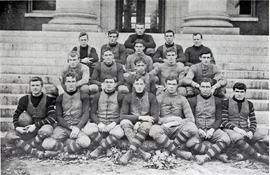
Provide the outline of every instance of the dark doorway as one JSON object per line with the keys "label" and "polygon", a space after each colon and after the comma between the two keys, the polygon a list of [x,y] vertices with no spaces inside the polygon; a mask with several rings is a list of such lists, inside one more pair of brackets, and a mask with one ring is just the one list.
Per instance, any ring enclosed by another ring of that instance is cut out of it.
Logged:
{"label": "dark doorway", "polygon": [[135,28],[135,24],[138,22],[142,22],[145,23],[146,31],[146,32],[151,33],[159,33],[164,32],[164,24],[165,4],[165,0],[116,0],[116,23],[117,29],[121,32],[133,32]]}

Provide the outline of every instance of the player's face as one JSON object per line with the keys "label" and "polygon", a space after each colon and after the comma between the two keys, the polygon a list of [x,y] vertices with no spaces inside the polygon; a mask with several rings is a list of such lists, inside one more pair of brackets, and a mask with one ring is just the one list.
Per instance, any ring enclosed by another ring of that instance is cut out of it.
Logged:
{"label": "player's face", "polygon": [[112,44],[116,44],[117,42],[117,40],[118,38],[116,33],[113,33],[108,36],[109,40],[109,43]]}
{"label": "player's face", "polygon": [[175,52],[167,52],[166,55],[166,60],[169,65],[175,65],[176,63],[176,58],[177,56]]}
{"label": "player's face", "polygon": [[166,87],[169,93],[172,94],[176,92],[177,92],[177,88],[178,84],[177,85],[177,80],[167,80]]}
{"label": "player's face", "polygon": [[136,69],[138,73],[143,74],[145,74],[146,66],[146,64],[140,61],[141,62],[137,62],[135,66]]}
{"label": "player's face", "polygon": [[144,91],[145,85],[144,81],[141,79],[140,78],[137,82],[136,79],[134,83],[133,82],[133,86],[134,88],[136,93],[142,93]]}
{"label": "player's face", "polygon": [[69,56],[68,58],[68,62],[70,66],[70,67],[75,68],[78,64],[80,61],[78,57],[78,56],[73,57]]}
{"label": "player's face", "polygon": [[172,44],[174,39],[174,36],[172,32],[168,32],[167,34],[166,32],[164,37],[167,44]]}
{"label": "player's face", "polygon": [[112,91],[114,88],[115,90],[115,88],[117,84],[114,79],[105,79],[103,83],[104,89],[107,91]]}
{"label": "player's face", "polygon": [[66,77],[65,85],[66,87],[67,92],[74,92],[76,89],[76,78],[74,77],[75,78],[71,77]]}
{"label": "player's face", "polygon": [[193,39],[194,45],[198,47],[201,46],[202,42],[201,36],[200,35],[196,35],[192,37],[194,38]]}
{"label": "player's face", "polygon": [[207,97],[209,97],[211,94],[211,86],[210,82],[202,82],[199,88],[200,90],[201,95]]}
{"label": "player's face", "polygon": [[139,35],[143,35],[145,30],[145,26],[143,25],[136,25],[135,28],[136,34]]}
{"label": "player's face", "polygon": [[143,53],[144,48],[145,49],[144,45],[140,43],[136,43],[134,47],[136,53]]}
{"label": "player's face", "polygon": [[202,64],[206,66],[210,65],[211,58],[211,54],[210,53],[208,54],[204,54],[198,58],[201,60]]}
{"label": "player's face", "polygon": [[113,51],[106,51],[102,54],[104,55],[102,56],[104,60],[103,60],[105,64],[110,65],[112,64],[114,57],[113,53],[111,52]]}
{"label": "player's face", "polygon": [[79,39],[80,45],[82,47],[86,47],[88,43],[89,40],[87,36],[85,34],[83,37],[82,35]]}
{"label": "player's face", "polygon": [[30,84],[30,90],[33,96],[39,96],[42,92],[42,88],[41,81],[31,81]]}
{"label": "player's face", "polygon": [[245,90],[239,89],[236,88],[233,92],[234,96],[237,100],[243,100],[245,98],[246,92]]}

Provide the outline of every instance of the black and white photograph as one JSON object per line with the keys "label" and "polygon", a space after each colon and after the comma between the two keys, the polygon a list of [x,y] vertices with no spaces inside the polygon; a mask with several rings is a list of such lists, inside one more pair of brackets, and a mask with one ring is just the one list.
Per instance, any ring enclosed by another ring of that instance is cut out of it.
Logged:
{"label": "black and white photograph", "polygon": [[1,175],[143,175],[269,175],[269,0],[0,0],[0,112],[1,134]]}

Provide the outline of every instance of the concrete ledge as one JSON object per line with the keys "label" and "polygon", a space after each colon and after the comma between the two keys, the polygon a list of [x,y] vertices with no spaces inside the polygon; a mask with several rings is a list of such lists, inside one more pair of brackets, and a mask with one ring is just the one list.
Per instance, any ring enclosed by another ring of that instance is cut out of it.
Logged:
{"label": "concrete ledge", "polygon": [[219,35],[239,35],[240,31],[240,29],[238,28],[232,28],[234,27],[230,28],[220,27],[221,28],[217,27],[183,27],[182,29],[182,33],[185,34],[190,34],[197,33],[199,32],[204,34]]}
{"label": "concrete ledge", "polygon": [[89,32],[98,32],[98,28],[97,24],[89,25],[79,25],[73,24],[75,25],[63,24],[42,24],[42,30],[45,31],[54,31],[71,32],[69,31],[76,32],[80,32],[84,31]]}

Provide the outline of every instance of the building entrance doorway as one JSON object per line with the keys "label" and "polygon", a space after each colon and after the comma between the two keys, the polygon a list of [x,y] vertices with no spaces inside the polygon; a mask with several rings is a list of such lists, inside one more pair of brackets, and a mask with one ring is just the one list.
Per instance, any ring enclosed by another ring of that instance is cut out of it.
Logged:
{"label": "building entrance doorway", "polygon": [[146,32],[151,33],[159,33],[164,32],[164,26],[165,4],[165,0],[116,0],[117,11],[116,14],[116,26],[118,31],[123,32],[133,32],[135,28],[135,23],[140,22],[145,23]]}

